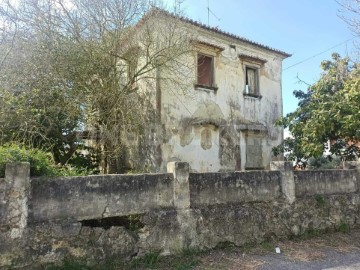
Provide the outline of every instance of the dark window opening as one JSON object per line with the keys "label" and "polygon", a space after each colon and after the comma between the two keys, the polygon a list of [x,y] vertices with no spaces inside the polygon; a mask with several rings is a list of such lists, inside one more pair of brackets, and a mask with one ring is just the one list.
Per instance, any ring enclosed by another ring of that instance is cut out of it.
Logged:
{"label": "dark window opening", "polygon": [[246,67],[246,77],[245,94],[249,95],[258,96],[259,96],[259,86],[258,70],[253,68]]}
{"label": "dark window opening", "polygon": [[197,84],[201,86],[209,87],[213,87],[214,85],[214,67],[213,69],[214,64],[214,60],[212,56],[202,55],[204,54],[198,54],[197,63]]}
{"label": "dark window opening", "polygon": [[142,215],[131,215],[127,216],[123,216],[109,217],[98,219],[82,220],[81,222],[82,226],[89,227],[93,227],[91,228],[98,227],[103,228],[106,230],[111,228],[112,227],[124,227],[129,230],[134,231],[138,230],[144,227],[144,225],[141,221],[142,217]]}

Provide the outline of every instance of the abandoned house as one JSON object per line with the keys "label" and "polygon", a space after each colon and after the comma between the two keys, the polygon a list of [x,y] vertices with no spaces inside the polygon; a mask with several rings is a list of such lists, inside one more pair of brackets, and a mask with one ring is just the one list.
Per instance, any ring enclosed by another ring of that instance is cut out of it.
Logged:
{"label": "abandoned house", "polygon": [[[192,69],[188,76],[188,83],[186,91],[177,91],[178,86],[155,79],[156,89],[153,93],[153,102],[157,115],[156,121],[157,127],[155,132],[158,139],[150,141],[154,144],[152,153],[146,156],[152,156],[154,171],[166,171],[166,164],[171,161],[185,161],[189,163],[193,172],[209,172],[262,169],[267,169],[273,158],[271,148],[280,144],[283,139],[283,128],[274,126],[275,121],[282,116],[282,89],[281,85],[282,67],[282,61],[291,55],[284,52],[199,23],[186,18],[177,16],[164,12],[167,21],[176,20],[187,33],[191,33],[191,51],[180,60],[192,64]],[[167,70],[157,69],[156,76],[161,77]]]}

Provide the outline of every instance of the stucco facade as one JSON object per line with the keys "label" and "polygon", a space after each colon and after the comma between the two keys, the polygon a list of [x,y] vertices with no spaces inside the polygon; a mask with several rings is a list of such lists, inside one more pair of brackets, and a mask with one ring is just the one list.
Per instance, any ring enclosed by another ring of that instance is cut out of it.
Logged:
{"label": "stucco facade", "polygon": [[[177,60],[179,77],[168,80],[163,78],[171,77],[165,67],[157,67],[149,77],[156,78],[142,83],[140,79],[137,85],[152,96],[153,111],[146,116],[152,116],[147,128],[146,141],[141,145],[137,155],[133,160],[134,168],[138,164],[147,164],[151,171],[164,172],[168,162],[177,161],[189,162],[193,172],[208,172],[268,169],[273,158],[271,148],[280,144],[283,139],[283,129],[274,125],[275,121],[282,116],[282,89],[281,85],[282,61],[291,55],[286,53],[198,23],[191,20],[161,11],[154,16],[147,17],[147,24],[140,23],[144,30],[158,32],[166,31],[162,26],[177,30],[173,31],[191,45]],[[156,35],[160,40],[159,44],[164,43],[160,35]]]}
{"label": "stucco facade", "polygon": [[[192,72],[190,73],[187,91],[177,91],[177,86],[158,82],[157,91],[157,109],[162,127],[162,141],[158,148],[159,162],[160,171],[165,170],[167,162],[178,161],[190,162],[192,171],[201,172],[211,172],[256,169],[267,169],[272,159],[271,149],[283,140],[283,128],[274,126],[274,122],[282,115],[282,90],[281,86],[282,62],[289,54],[247,40],[197,23],[183,18],[171,18],[181,20],[182,28],[195,37],[192,41],[192,51],[182,60],[192,64]],[[208,74],[203,76],[200,72]],[[157,75],[164,77],[161,73]]]}

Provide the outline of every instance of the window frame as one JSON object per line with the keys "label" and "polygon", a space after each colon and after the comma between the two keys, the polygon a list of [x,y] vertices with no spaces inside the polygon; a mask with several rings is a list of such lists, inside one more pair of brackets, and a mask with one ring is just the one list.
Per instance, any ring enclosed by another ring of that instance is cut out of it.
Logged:
{"label": "window frame", "polygon": [[[216,78],[216,69],[218,58],[221,53],[225,48],[206,42],[197,40],[193,40],[190,42],[192,42],[194,50],[194,56],[193,54],[194,60],[194,88],[197,90],[214,91],[215,93],[218,89]],[[199,55],[203,55],[212,58],[212,85],[208,86],[208,85],[199,84],[198,77],[198,59]]]}
{"label": "window frame", "polygon": [[[215,81],[215,56],[211,54],[207,54],[203,52],[199,51],[196,54],[196,80],[195,87],[198,88],[202,88],[206,89],[217,90],[217,87]],[[211,58],[211,75],[210,73],[211,81],[211,85],[208,85],[199,83],[199,57],[204,57]]]}
{"label": "window frame", "polygon": [[[265,168],[263,163],[264,159],[263,155],[264,151],[263,145],[264,141],[264,135],[261,131],[257,131],[253,130],[255,131],[246,131],[245,134],[245,170],[264,170]],[[256,141],[259,148],[255,154],[259,154],[258,157],[260,160],[257,161],[258,164],[254,165],[254,161],[250,162],[249,156],[253,155],[255,143]],[[251,145],[250,141],[253,142]],[[251,149],[252,151],[249,150]]]}
{"label": "window frame", "polygon": [[[244,90],[243,92],[244,96],[248,96],[253,97],[260,98],[262,97],[260,93],[260,67],[253,65],[245,64],[244,67],[244,72],[245,76],[244,81]],[[248,90],[249,86],[248,79],[248,70],[250,70],[254,71],[255,77],[254,82],[255,80],[255,89],[254,91]]]}
{"label": "window frame", "polygon": [[[260,99],[262,98],[261,92],[262,88],[261,83],[261,71],[264,67],[268,60],[254,56],[253,56],[246,54],[240,53],[238,56],[242,64],[244,77],[243,95],[246,97],[250,97]],[[252,69],[256,71],[256,80],[257,88],[255,92],[251,92],[247,91],[247,69]]]}

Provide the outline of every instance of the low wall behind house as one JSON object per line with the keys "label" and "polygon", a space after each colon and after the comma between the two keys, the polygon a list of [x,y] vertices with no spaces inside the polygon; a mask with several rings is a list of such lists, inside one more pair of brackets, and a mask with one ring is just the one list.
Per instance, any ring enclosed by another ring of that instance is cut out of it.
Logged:
{"label": "low wall behind house", "polygon": [[190,173],[189,177],[190,193],[190,199],[191,207],[198,207],[202,205],[210,205],[245,202],[258,201],[268,201],[278,199],[281,195],[281,184],[280,173],[277,171],[251,171],[247,172],[212,173]]}
{"label": "low wall behind house", "polygon": [[295,189],[295,193],[296,197],[311,196],[315,195],[330,194],[349,193],[353,193],[358,191],[358,182],[360,182],[359,176],[356,170],[317,170],[313,171],[294,171]]}
{"label": "low wall behind house", "polygon": [[97,219],[107,217],[144,213],[154,208],[160,208],[173,207],[173,178],[171,174],[147,174],[143,175],[107,175],[76,177],[66,177],[51,179],[32,179],[31,184],[31,191],[32,195],[31,206],[31,215],[32,221],[63,220],[74,220]]}

